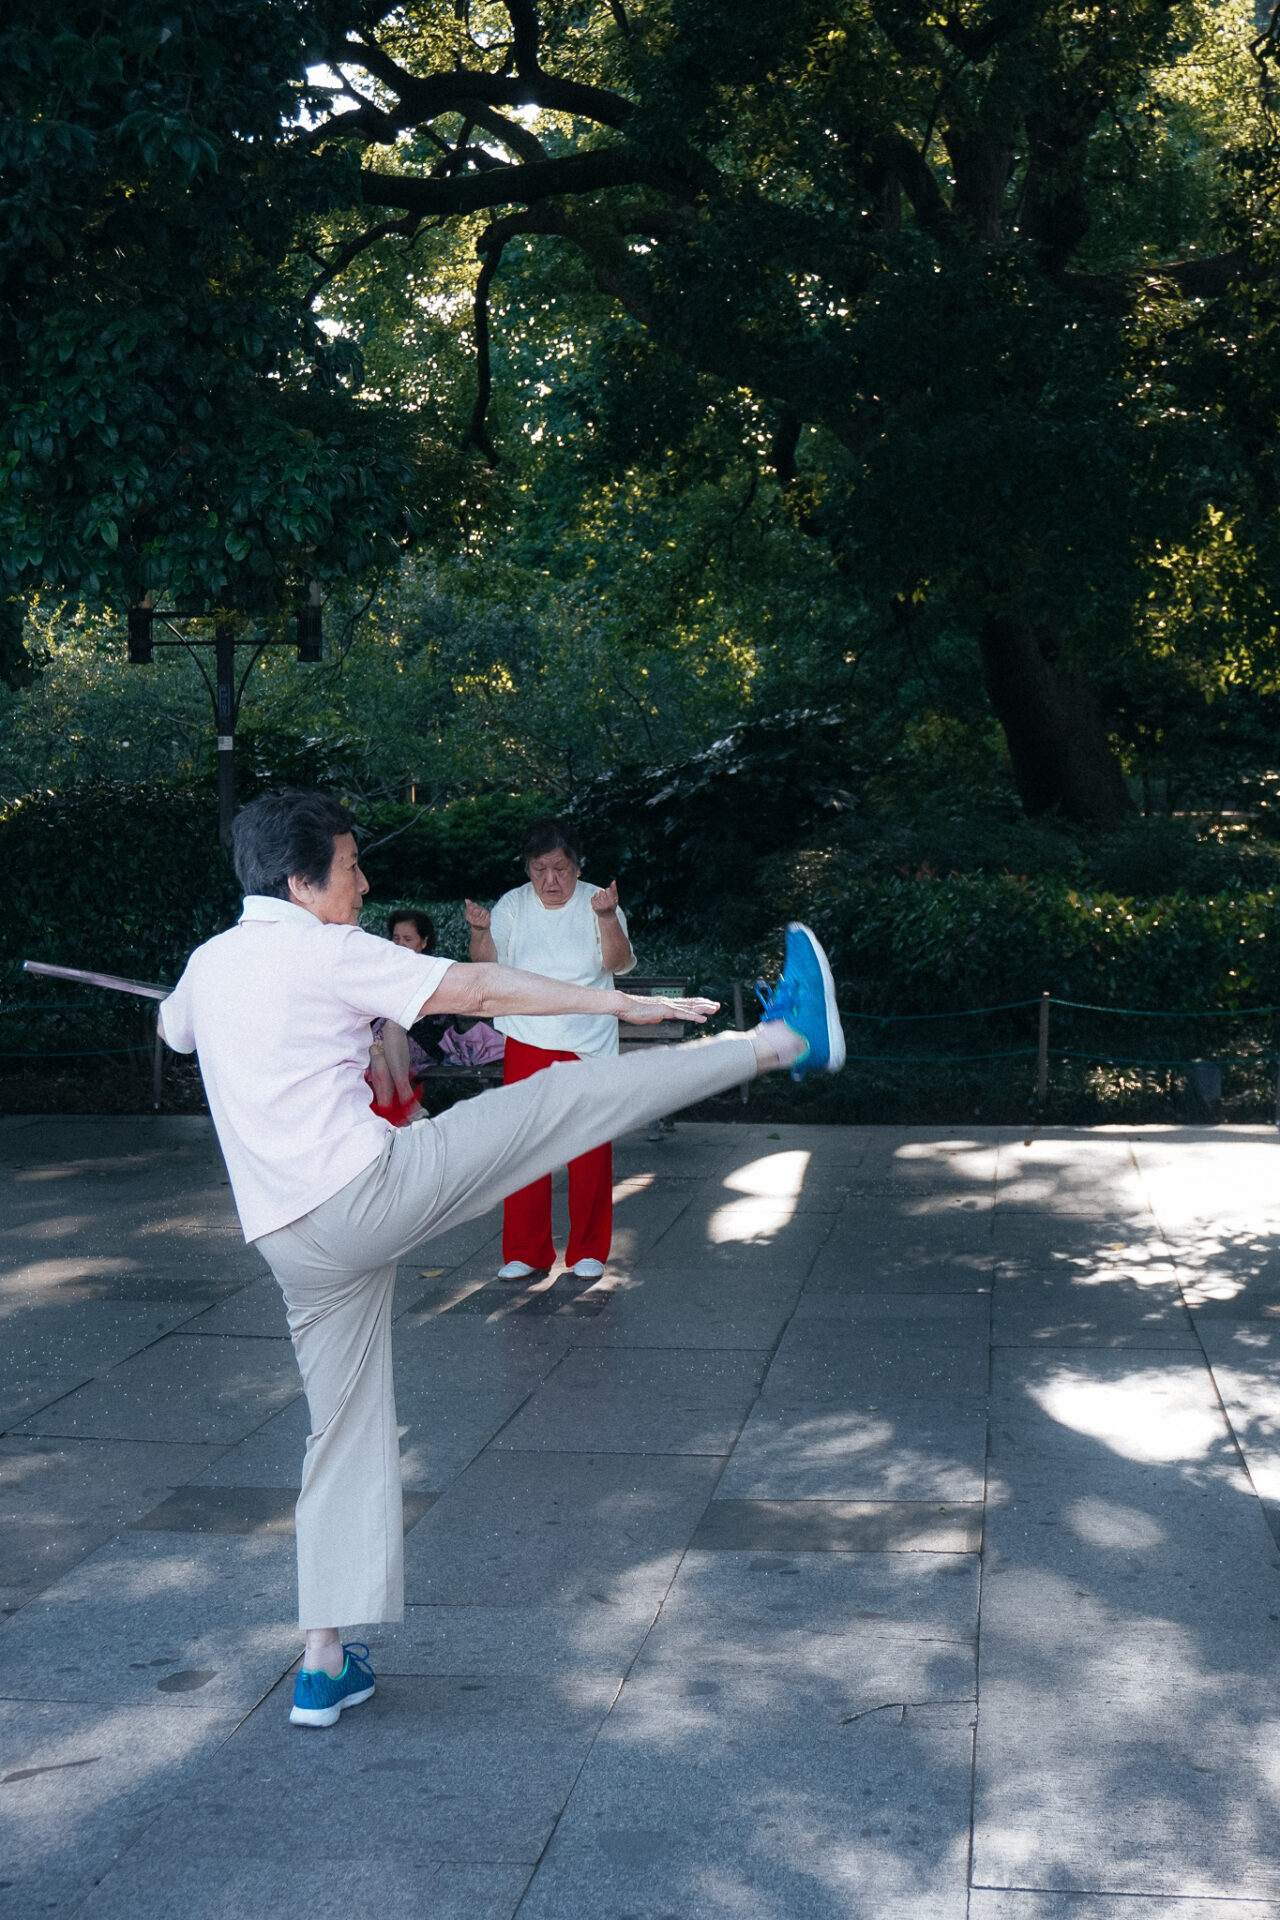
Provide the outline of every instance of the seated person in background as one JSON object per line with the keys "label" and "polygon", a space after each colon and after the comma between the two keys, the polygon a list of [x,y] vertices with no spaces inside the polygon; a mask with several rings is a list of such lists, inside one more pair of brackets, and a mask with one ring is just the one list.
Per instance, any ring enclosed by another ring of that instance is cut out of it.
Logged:
{"label": "seated person in background", "polygon": [[[469,1064],[501,1057],[502,1043],[488,1023],[446,1016],[427,1016],[406,1032],[394,1022],[377,1019],[372,1026],[373,1041],[367,1078],[374,1094],[373,1111],[397,1125],[405,1125],[422,1116],[418,1096],[423,1074],[439,1063]],[[435,955],[437,947],[436,927],[430,915],[420,909],[392,909],[387,916],[387,935],[393,944],[423,955]],[[475,1040],[468,1044],[462,1037],[475,1028]]]}
{"label": "seated person in background", "polygon": [[387,934],[392,943],[418,953],[432,955],[436,954],[437,936],[434,922],[427,913],[416,909],[394,909],[387,915]]}
{"label": "seated person in background", "polygon": [[[442,1056],[433,1030],[448,1023],[440,1020],[419,1021],[409,1033],[395,1023],[381,1019],[373,1021],[370,1065],[365,1077],[373,1091],[372,1110],[399,1126],[421,1115],[417,1094],[422,1074]],[[424,911],[406,908],[392,910],[387,917],[387,937],[393,944],[424,955],[435,955],[437,938],[434,922]]]}

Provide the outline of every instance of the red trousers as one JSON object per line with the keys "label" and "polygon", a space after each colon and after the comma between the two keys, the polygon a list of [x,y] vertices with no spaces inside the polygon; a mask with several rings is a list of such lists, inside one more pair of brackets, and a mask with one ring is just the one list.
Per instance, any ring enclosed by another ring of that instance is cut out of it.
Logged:
{"label": "red trousers", "polygon": [[[565,1259],[570,1268],[585,1257],[608,1262],[612,1233],[612,1147],[608,1142],[568,1163],[570,1234]],[[552,1181],[550,1175],[510,1195],[504,1202],[502,1261],[520,1260],[534,1268],[551,1268],[556,1257],[552,1236]],[[558,1062],[571,1062],[580,1057],[572,1053],[539,1049],[507,1036],[504,1053],[503,1085],[526,1079]]]}

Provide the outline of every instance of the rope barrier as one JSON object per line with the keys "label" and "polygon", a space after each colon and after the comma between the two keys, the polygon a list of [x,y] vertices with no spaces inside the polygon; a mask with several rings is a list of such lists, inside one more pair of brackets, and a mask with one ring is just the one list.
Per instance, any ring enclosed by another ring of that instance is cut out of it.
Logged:
{"label": "rope barrier", "polygon": [[1187,1067],[1200,1064],[1221,1066],[1232,1065],[1249,1065],[1273,1067],[1278,1064],[1275,1055],[1255,1055],[1235,1056],[1216,1054],[1209,1061],[1196,1057],[1131,1057],[1091,1053],[1080,1050],[1054,1048],[1050,1050],[1050,1059],[1077,1059],[1097,1064],[1163,1067]]}
{"label": "rope barrier", "polygon": [[846,1061],[869,1062],[892,1065],[903,1064],[945,1064],[985,1060],[1033,1057],[1037,1054],[1037,1047],[1024,1047],[987,1053],[932,1055],[867,1054],[846,1054]]}
{"label": "rope barrier", "polygon": [[1249,1008],[1196,1010],[1138,1009],[1081,1003],[1050,996],[1050,1005],[1072,1009],[1133,1017],[1177,1019],[1234,1018],[1280,1014],[1280,1006],[1268,1006]]}
{"label": "rope barrier", "polygon": [[[1201,1010],[1137,1009],[1076,1002],[1049,995],[1050,1006],[1122,1016],[1171,1019],[1238,1018],[1280,1014],[1280,1005],[1234,1009],[1215,1009]],[[1040,1006],[1043,996],[1038,995],[1033,998],[996,1006],[953,1010],[939,1013],[901,1014],[893,1015],[864,1013],[839,1008],[841,1019],[869,1021],[884,1026],[894,1023],[948,1020],[988,1015]]]}
{"label": "rope barrier", "polygon": [[1039,1005],[1041,996],[995,1006],[957,1010],[953,1012],[888,1015],[855,1012],[843,1009],[838,1010],[842,1019],[856,1019],[876,1022],[882,1025],[898,1022],[944,1020],[995,1014]]}

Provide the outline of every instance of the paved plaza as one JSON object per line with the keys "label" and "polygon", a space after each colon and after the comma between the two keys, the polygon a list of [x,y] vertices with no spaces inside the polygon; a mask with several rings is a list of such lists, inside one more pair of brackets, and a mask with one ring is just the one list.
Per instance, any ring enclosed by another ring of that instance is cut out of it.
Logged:
{"label": "paved plaza", "polygon": [[1036,1132],[692,1124],[619,1144],[617,1258],[602,1286],[500,1287],[497,1216],[421,1246],[399,1271],[396,1368],[405,1478],[409,1608],[403,1627],[368,1627],[379,1691],[327,1733],[287,1725],[295,1657],[291,1508],[307,1425],[276,1286],[239,1238],[213,1134],[203,1119],[32,1119],[0,1122],[0,1478],[5,1534],[0,1570],[0,1916],[161,1920],[1016,1920],[1280,1920],[1280,1190],[1280,1137],[1266,1127]]}

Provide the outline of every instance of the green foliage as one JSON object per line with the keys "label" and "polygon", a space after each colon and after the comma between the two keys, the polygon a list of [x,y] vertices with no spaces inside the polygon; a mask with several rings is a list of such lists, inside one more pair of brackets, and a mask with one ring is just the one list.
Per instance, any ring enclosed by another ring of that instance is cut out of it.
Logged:
{"label": "green foliage", "polygon": [[[221,0],[202,6],[145,0],[112,17],[87,0],[60,10],[56,34],[34,0],[18,0],[0,37],[0,144],[7,184],[0,220],[0,383],[7,425],[0,451],[0,581],[12,596],[42,585],[126,605],[150,591],[167,604],[269,613],[289,609],[303,579],[366,569],[421,523],[423,426],[359,396],[360,358],[347,340],[327,336],[304,296],[310,272],[294,253],[298,222],[344,191],[340,155],[297,169],[279,143],[282,128],[319,99],[304,85],[306,64],[353,15],[344,0],[319,0],[309,13],[285,0]],[[22,665],[11,646],[0,663],[11,684]]]}
{"label": "green foliage", "polygon": [[376,897],[402,900],[494,897],[525,880],[517,855],[529,821],[550,809],[535,796],[490,792],[428,809],[403,806],[380,806],[362,819],[362,865]]}
{"label": "green foliage", "polygon": [[0,809],[0,863],[5,877],[0,959],[13,966],[25,958],[116,972],[162,984],[176,980],[191,948],[235,919],[240,895],[227,857],[216,841],[217,803],[208,792],[104,783],[83,785],[66,794],[35,793]]}
{"label": "green foliage", "polygon": [[815,860],[808,876],[808,913],[831,949],[838,976],[868,1011],[939,1012],[1029,998],[1047,989],[1062,998],[1167,1012],[1280,1003],[1280,941],[1277,937],[1277,891],[1129,898],[1099,889],[1079,890],[1062,880],[999,875],[902,876],[873,880],[848,875],[837,856]]}
{"label": "green foliage", "polygon": [[745,722],[701,753],[674,765],[608,772],[589,784],[575,800],[574,811],[596,872],[617,876],[625,899],[658,925],[700,916],[713,901],[716,913],[734,924],[737,936],[751,937],[770,916],[770,903],[758,891],[757,874],[760,862],[834,822],[849,803],[850,760],[847,728],[840,714],[803,710]]}

